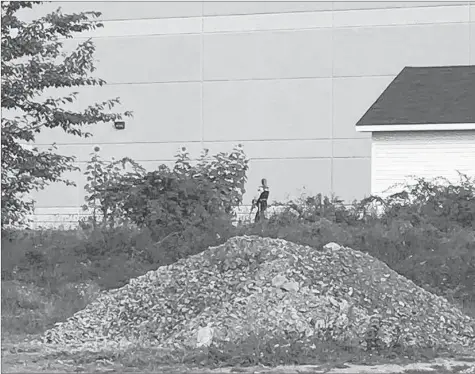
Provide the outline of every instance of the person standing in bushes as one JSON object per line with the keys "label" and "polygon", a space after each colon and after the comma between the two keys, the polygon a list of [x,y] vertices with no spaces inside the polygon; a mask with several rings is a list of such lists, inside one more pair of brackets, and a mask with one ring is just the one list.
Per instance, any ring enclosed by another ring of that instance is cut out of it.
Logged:
{"label": "person standing in bushes", "polygon": [[261,186],[259,186],[258,191],[255,197],[252,201],[252,209],[257,208],[257,211],[255,217],[255,223],[256,223],[266,218],[265,214],[267,207],[267,202],[269,195],[269,188],[267,184],[267,181],[264,177],[261,181]]}

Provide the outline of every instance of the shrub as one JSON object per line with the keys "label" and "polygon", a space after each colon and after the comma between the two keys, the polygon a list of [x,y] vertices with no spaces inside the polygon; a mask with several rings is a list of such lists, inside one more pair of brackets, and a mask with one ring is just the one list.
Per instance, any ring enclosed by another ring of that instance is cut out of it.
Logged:
{"label": "shrub", "polygon": [[190,227],[197,228],[203,230],[213,227],[219,222],[230,222],[235,218],[234,209],[241,204],[248,166],[248,162],[243,152],[242,147],[238,146],[230,154],[220,153],[209,159],[207,151],[202,154],[196,165],[192,164],[188,153],[184,147],[178,155],[173,171],[164,166],[155,171],[147,173],[144,177],[129,184],[134,186],[125,204],[125,214],[135,223],[140,226],[146,226],[159,238],[175,232],[181,232]]}
{"label": "shrub", "polygon": [[283,222],[292,222],[294,221],[312,223],[319,221],[323,218],[335,223],[353,224],[359,217],[357,210],[348,208],[341,199],[335,196],[328,197],[318,193],[316,196],[304,196],[286,203],[273,203],[284,208],[272,217],[273,221],[280,220]]}
{"label": "shrub", "polygon": [[[97,210],[101,214],[103,223],[113,227],[118,223],[131,222],[140,227],[148,227],[156,241],[174,234],[183,234],[189,227],[203,231],[224,223],[230,226],[235,217],[234,210],[242,201],[248,163],[241,146],[237,146],[231,153],[220,153],[212,157],[208,157],[208,151],[203,152],[197,163],[193,164],[185,147],[178,152],[173,170],[162,164],[156,171],[147,172],[136,163],[129,159],[124,159],[111,163],[107,163],[101,159],[97,153],[93,154],[86,171],[88,182],[85,188],[87,192],[85,210],[93,211],[92,221],[97,222]],[[133,171],[125,171],[126,162],[133,166]],[[122,163],[122,170],[118,167]]]}
{"label": "shrub", "polygon": [[[100,218],[102,226],[108,225],[110,228],[114,228],[116,224],[121,224],[125,223],[123,212],[125,200],[130,191],[130,185],[122,183],[125,177],[130,179],[139,178],[144,175],[145,169],[131,159],[127,157],[109,162],[102,159],[99,154],[100,148],[95,147],[87,166],[84,174],[87,182],[84,187],[86,192],[85,203],[82,208],[91,215],[87,222],[91,223],[95,229]],[[132,170],[131,171],[126,169],[128,165]]]}
{"label": "shrub", "polygon": [[389,220],[396,218],[402,219],[414,225],[418,225],[428,223],[443,231],[448,231],[457,226],[475,229],[475,179],[463,174],[459,173],[459,184],[451,184],[447,179],[441,178],[430,180],[422,178],[414,178],[415,183],[406,182],[402,191],[391,195],[384,200],[384,213],[382,219]]}

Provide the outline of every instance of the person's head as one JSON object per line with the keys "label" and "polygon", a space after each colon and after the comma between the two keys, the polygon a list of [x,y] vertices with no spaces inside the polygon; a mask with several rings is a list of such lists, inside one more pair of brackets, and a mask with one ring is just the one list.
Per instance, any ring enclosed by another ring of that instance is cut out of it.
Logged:
{"label": "person's head", "polygon": [[264,178],[261,180],[262,186],[267,187],[267,180]]}

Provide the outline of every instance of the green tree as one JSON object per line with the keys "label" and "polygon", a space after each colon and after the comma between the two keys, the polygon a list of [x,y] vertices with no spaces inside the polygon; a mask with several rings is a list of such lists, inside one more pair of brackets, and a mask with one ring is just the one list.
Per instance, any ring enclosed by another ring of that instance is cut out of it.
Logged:
{"label": "green tree", "polygon": [[65,54],[62,39],[72,38],[74,34],[104,26],[95,20],[100,16],[99,12],[84,12],[77,14],[63,14],[60,9],[30,22],[24,22],[18,16],[18,12],[25,8],[32,8],[42,2],[1,2],[1,74],[2,78],[1,95],[2,118],[1,122],[2,170],[1,190],[2,196],[2,225],[24,222],[25,216],[33,211],[33,201],[25,196],[32,191],[42,189],[51,182],[74,183],[63,178],[64,172],[78,170],[74,163],[75,158],[58,154],[54,146],[47,150],[23,146],[30,143],[34,145],[35,136],[46,128],[60,128],[67,133],[81,137],[87,137],[92,135],[83,128],[96,123],[113,121],[132,114],[130,112],[120,113],[110,113],[119,102],[117,98],[94,104],[81,111],[66,109],[65,104],[73,103],[77,99],[78,92],[72,92],[62,97],[54,98],[45,98],[42,94],[49,88],[72,88],[86,86],[101,86],[105,84],[104,80],[91,76],[95,69],[93,57],[96,48],[90,39],[80,43],[74,51]]}

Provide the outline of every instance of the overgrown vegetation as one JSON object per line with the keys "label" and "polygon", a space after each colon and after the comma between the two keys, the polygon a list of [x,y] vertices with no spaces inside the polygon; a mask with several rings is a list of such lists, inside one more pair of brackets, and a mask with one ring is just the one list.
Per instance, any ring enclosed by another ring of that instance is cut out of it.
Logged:
{"label": "overgrown vegetation", "polygon": [[[248,163],[242,148],[238,146],[229,154],[221,153],[211,157],[206,152],[194,163],[185,148],[179,151],[174,168],[161,167],[153,172],[147,172],[129,158],[109,163],[101,159],[98,150],[93,154],[87,171],[86,200],[85,208],[92,216],[76,230],[4,230],[2,241],[2,331],[9,333],[39,333],[82,308],[101,291],[122,286],[131,278],[223,242],[234,235],[253,234],[284,239],[318,248],[331,241],[370,253],[419,285],[460,305],[473,314],[475,302],[475,236],[474,231],[475,181],[462,175],[458,184],[420,179],[406,185],[403,192],[384,198],[370,197],[348,207],[336,198],[318,196],[302,198],[281,204],[281,209],[260,225],[232,225],[235,218],[232,208],[242,203]],[[384,208],[379,213],[373,208],[375,202]],[[222,353],[223,361],[229,352]]]}

